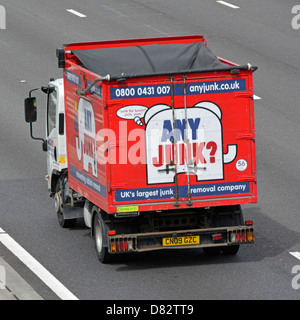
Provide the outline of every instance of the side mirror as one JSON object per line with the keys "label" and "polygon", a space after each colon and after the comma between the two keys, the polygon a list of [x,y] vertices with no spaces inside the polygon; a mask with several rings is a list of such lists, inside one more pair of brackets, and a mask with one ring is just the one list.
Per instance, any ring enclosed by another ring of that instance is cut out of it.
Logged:
{"label": "side mirror", "polygon": [[37,106],[36,99],[35,97],[31,97],[31,93],[34,91],[40,89],[38,88],[36,89],[32,89],[29,93],[29,97],[24,100],[25,121],[28,123],[30,123],[30,135],[32,139],[37,140],[43,141],[43,150],[45,151],[47,150],[47,146],[46,142],[47,141],[42,138],[37,138],[33,136],[32,127],[32,123],[37,121]]}
{"label": "side mirror", "polygon": [[37,118],[37,113],[36,98],[34,97],[29,97],[24,100],[25,113],[25,121],[28,123],[36,122]]}

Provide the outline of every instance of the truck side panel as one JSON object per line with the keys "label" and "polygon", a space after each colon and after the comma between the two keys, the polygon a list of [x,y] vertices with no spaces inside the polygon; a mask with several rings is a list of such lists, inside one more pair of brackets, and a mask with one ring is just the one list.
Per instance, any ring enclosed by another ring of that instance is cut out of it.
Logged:
{"label": "truck side panel", "polygon": [[101,163],[99,156],[99,151],[101,148],[99,137],[107,126],[102,95],[102,85],[98,84],[84,97],[77,96],[76,91],[86,86],[96,78],[95,74],[88,73],[83,69],[77,66],[73,66],[65,70],[64,74],[65,82],[65,100],[67,128],[68,160],[69,166],[69,184],[70,188],[78,192],[84,197],[96,204],[104,210],[108,210],[107,191],[107,183],[106,164]]}

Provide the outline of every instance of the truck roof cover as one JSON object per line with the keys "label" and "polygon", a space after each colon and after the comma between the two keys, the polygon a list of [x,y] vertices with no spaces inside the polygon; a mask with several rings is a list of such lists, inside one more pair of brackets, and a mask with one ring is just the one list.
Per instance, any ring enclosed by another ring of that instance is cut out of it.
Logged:
{"label": "truck roof cover", "polygon": [[86,69],[101,76],[109,75],[113,78],[117,79],[121,77],[134,77],[152,75],[199,72],[221,70],[230,70],[232,67],[221,62],[202,41],[197,43],[155,44],[138,46],[118,47],[97,49],[79,50],[73,50],[74,54],[81,62]]}

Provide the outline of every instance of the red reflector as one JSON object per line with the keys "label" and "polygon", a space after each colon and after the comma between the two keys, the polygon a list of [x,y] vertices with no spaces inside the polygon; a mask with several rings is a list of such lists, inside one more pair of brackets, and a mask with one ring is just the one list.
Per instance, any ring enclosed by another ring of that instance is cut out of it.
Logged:
{"label": "red reflector", "polygon": [[245,225],[250,226],[254,225],[253,224],[253,221],[251,220],[247,220],[249,221],[245,221]]}
{"label": "red reflector", "polygon": [[223,240],[222,239],[222,234],[214,234],[213,236],[212,234],[213,241]]}
{"label": "red reflector", "polygon": [[111,236],[112,235],[116,235],[116,230],[110,230],[109,232],[108,230],[108,235]]}

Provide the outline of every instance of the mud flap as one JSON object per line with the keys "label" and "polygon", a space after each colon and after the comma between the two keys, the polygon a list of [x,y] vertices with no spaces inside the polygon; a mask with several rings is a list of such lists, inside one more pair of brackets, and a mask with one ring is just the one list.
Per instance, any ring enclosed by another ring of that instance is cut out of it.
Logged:
{"label": "mud flap", "polygon": [[81,207],[73,207],[70,205],[63,205],[63,211],[64,219],[67,220],[72,219],[83,218],[83,208]]}

